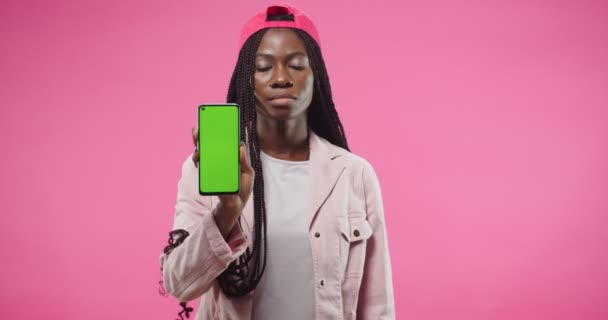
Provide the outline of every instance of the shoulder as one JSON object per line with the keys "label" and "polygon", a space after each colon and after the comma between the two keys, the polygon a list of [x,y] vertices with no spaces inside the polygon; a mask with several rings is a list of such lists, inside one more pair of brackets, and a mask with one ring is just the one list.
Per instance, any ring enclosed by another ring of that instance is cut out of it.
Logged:
{"label": "shoulder", "polygon": [[329,152],[332,157],[343,157],[346,162],[350,166],[363,169],[369,170],[373,170],[373,166],[371,164],[367,159],[360,155],[354,153],[339,146],[333,144],[327,140],[322,137],[318,137],[328,148]]}
{"label": "shoulder", "polygon": [[340,157],[346,168],[350,173],[351,175],[360,176],[363,180],[363,182],[367,184],[371,183],[376,184],[378,179],[374,168],[372,164],[367,159],[360,155],[354,153],[339,146],[335,145],[324,139],[320,137],[324,144],[326,144],[328,149],[333,157]]}
{"label": "shoulder", "polygon": [[328,147],[332,153],[342,164],[337,167],[343,168],[340,180],[340,189],[347,194],[348,201],[348,211],[356,211],[375,212],[374,208],[381,208],[382,204],[382,193],[379,180],[375,170],[371,163],[363,156],[356,154],[338,146],[332,145]]}

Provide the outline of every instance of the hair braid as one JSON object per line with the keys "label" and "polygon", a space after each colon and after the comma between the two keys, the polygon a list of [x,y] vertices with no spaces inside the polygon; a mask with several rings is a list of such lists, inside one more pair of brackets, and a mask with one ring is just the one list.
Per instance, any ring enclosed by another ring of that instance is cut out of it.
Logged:
{"label": "hair braid", "polygon": [[254,218],[253,249],[248,248],[244,254],[232,263],[228,267],[218,278],[218,283],[225,294],[232,297],[244,296],[255,288],[264,272],[266,261],[266,220],[263,188],[264,190],[259,146],[256,128],[256,114],[254,90],[252,83],[257,49],[266,30],[261,30],[250,37],[241,50],[230,83],[227,96],[227,102],[238,104],[241,108],[241,123],[240,128],[241,136],[249,146],[249,153],[252,166],[255,172],[254,185]]}
{"label": "hair braid", "polygon": [[349,150],[345,132],[339,117],[333,101],[330,82],[328,74],[320,48],[314,39],[304,31],[295,29],[295,31],[303,41],[306,47],[314,77],[314,89],[313,97],[308,114],[308,124],[314,132],[323,137],[333,144]]}

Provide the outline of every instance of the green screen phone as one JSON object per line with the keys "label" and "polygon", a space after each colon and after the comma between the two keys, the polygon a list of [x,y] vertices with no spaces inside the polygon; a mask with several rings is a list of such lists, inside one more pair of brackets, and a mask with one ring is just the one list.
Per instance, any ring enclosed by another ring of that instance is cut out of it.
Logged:
{"label": "green screen phone", "polygon": [[199,152],[199,194],[204,195],[233,194],[239,193],[240,179],[239,146],[240,142],[240,113],[239,106],[235,104],[205,104],[198,107],[198,115],[199,137],[198,136]]}

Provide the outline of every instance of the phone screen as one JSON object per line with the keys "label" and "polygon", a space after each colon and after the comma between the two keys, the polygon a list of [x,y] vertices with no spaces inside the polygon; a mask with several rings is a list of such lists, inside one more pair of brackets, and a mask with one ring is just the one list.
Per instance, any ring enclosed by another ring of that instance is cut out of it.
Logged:
{"label": "phone screen", "polygon": [[239,107],[235,104],[215,104],[213,105],[200,105],[198,111],[199,135],[198,139],[199,147],[199,193],[203,195],[234,194],[239,192],[240,178],[239,149],[240,137]]}

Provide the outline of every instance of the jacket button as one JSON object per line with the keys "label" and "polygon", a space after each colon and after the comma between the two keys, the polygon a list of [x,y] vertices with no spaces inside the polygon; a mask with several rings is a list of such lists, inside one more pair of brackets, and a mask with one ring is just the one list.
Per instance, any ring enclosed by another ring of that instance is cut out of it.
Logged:
{"label": "jacket button", "polygon": [[357,230],[353,230],[355,231],[353,233],[355,237],[358,237],[360,234],[361,233]]}
{"label": "jacket button", "polygon": [[315,233],[315,237],[318,238],[320,237],[320,233],[316,232],[318,233]]}
{"label": "jacket button", "polygon": [[324,286],[324,280],[321,280],[320,283],[321,286]]}

